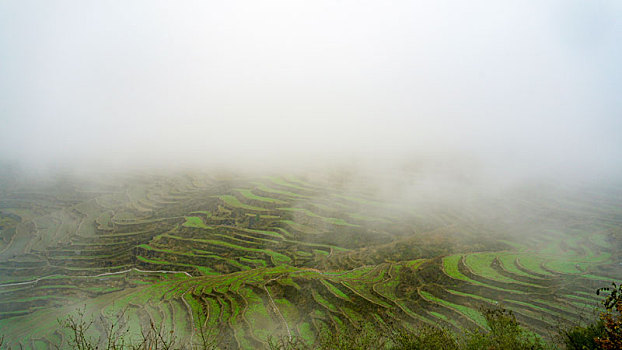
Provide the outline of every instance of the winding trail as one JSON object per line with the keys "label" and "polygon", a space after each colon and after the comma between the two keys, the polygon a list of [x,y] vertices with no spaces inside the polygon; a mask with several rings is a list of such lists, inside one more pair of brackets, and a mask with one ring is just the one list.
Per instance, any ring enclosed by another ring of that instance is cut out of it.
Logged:
{"label": "winding trail", "polygon": [[[269,298],[271,304],[285,326],[287,331],[289,340],[291,341],[292,339],[292,335],[289,327],[286,321],[278,308],[271,295],[265,283],[263,287],[266,292]],[[277,279],[272,279],[268,281],[267,280],[266,284],[275,280]]]}
{"label": "winding trail", "polygon": [[[190,277],[194,277],[187,272],[183,271],[178,271],[156,270],[152,271],[148,270],[143,270],[136,268],[131,268],[126,270],[114,272],[100,273],[102,274],[87,276],[66,276],[73,278],[95,278],[113,275],[124,274],[132,271],[136,271],[142,273],[154,273],[177,274],[184,274]],[[0,284],[0,288],[14,286],[30,284],[35,284],[42,280],[47,279],[52,276],[45,276],[34,280],[22,282],[10,283],[4,284]]]}

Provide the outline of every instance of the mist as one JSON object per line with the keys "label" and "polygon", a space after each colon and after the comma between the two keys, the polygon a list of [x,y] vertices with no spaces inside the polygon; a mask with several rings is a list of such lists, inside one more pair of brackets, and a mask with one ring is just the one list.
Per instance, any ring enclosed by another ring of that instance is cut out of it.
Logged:
{"label": "mist", "polygon": [[502,172],[602,177],[620,174],[622,87],[621,5],[618,1],[475,2],[343,1],[269,1],[185,2],[153,1],[75,3],[71,1],[12,1],[0,3],[0,101],[2,128],[0,158],[30,166],[125,167],[138,165],[199,167],[206,164],[256,167],[268,164],[286,166],[318,162],[371,161],[394,159],[474,159]]}
{"label": "mist", "polygon": [[490,329],[480,311],[494,306],[514,310],[529,334],[549,338],[563,329],[561,321],[592,320],[585,312],[596,312],[594,291],[622,278],[622,20],[622,2],[613,0],[479,1],[264,0],[198,1],[78,1],[0,0],[0,343],[55,348],[71,345],[60,321],[72,315],[95,315],[94,330],[124,335],[130,346],[132,333],[145,336],[148,326],[185,347],[212,329],[224,348],[259,349],[276,339],[318,340],[326,332],[363,339],[364,319],[378,324],[382,334],[398,334],[385,325],[438,324],[443,330]]}

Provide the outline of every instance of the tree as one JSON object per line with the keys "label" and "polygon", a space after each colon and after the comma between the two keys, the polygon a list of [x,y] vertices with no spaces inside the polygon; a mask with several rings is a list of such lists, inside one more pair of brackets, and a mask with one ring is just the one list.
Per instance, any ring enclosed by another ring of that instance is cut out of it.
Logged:
{"label": "tree", "polygon": [[[622,349],[622,284],[618,285],[614,282],[612,284],[613,288],[605,287],[597,290],[598,296],[602,292],[609,292],[609,294],[603,303],[607,311],[601,314],[600,318],[604,324],[604,335],[595,338],[596,343],[603,349],[609,350]],[[614,310],[618,313],[616,314],[612,311]]]}

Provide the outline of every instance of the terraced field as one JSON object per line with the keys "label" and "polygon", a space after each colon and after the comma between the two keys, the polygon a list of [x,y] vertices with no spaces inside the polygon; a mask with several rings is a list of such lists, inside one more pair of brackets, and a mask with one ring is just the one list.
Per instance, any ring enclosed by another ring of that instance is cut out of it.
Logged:
{"label": "terraced field", "polygon": [[[588,314],[598,305],[593,290],[622,277],[619,243],[622,219],[621,189],[576,194],[560,192],[555,202],[517,194],[511,205],[485,199],[473,207],[429,205],[423,212],[420,205],[388,203],[369,193],[348,191],[328,180],[309,180],[300,176],[218,177],[197,174],[180,176],[135,175],[83,186],[79,183],[33,188],[25,184],[4,188],[0,201],[0,328],[10,344],[27,348],[50,348],[67,342],[68,337],[55,321],[81,307],[95,320],[94,335],[117,317],[136,339],[152,322],[173,331],[181,344],[198,343],[201,325],[217,334],[223,347],[250,349],[265,347],[269,335],[299,336],[311,343],[321,330],[354,326],[369,320],[379,325],[393,322],[440,324],[453,329],[486,327],[479,309],[499,305],[513,310],[522,324],[544,336],[561,322],[572,322]],[[504,220],[493,220],[485,215],[492,207]]]}

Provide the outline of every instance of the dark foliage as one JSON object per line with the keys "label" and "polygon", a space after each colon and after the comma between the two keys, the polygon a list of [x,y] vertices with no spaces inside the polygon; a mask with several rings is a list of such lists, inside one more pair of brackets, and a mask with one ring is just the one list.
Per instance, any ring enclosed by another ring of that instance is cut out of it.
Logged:
{"label": "dark foliage", "polygon": [[560,334],[563,340],[563,343],[568,350],[601,349],[595,339],[604,335],[605,329],[603,320],[600,320],[592,324],[585,326],[578,326],[570,329],[562,330]]}
{"label": "dark foliage", "polygon": [[498,350],[529,350],[546,349],[545,344],[535,335],[523,329],[519,324],[511,310],[502,309],[491,309],[483,311],[486,319],[489,330],[487,332],[479,330],[467,332],[465,338],[464,349],[471,350],[479,349]]}
{"label": "dark foliage", "polygon": [[428,349],[451,350],[458,349],[459,344],[455,336],[448,330],[444,328],[434,327],[426,325],[419,327],[416,332],[411,332],[403,330],[396,331],[393,333],[391,350],[423,350]]}
{"label": "dark foliage", "polygon": [[604,291],[609,292],[608,296],[603,303],[607,311],[601,315],[601,320],[604,325],[604,334],[595,338],[596,343],[603,349],[610,350],[622,349],[622,284],[618,285],[612,282],[613,288],[601,288],[597,291],[597,295]]}

